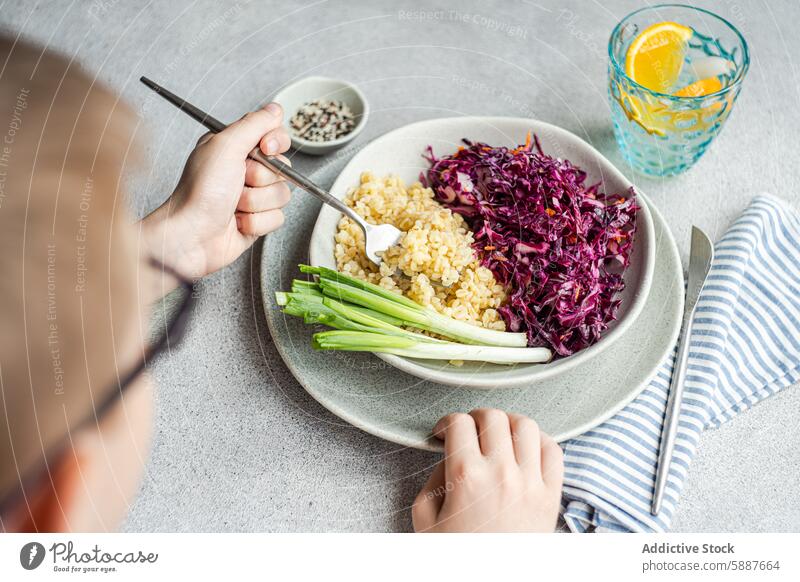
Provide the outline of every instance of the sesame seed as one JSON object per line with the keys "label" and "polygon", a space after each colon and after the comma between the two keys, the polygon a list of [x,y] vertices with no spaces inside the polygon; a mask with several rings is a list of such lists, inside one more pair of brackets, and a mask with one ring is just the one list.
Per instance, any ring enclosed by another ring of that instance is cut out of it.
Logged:
{"label": "sesame seed", "polygon": [[290,120],[290,126],[293,132],[298,137],[313,142],[326,142],[338,139],[352,132],[355,127],[355,116],[347,105],[340,101],[333,101],[318,99],[313,101],[306,103],[297,110]]}

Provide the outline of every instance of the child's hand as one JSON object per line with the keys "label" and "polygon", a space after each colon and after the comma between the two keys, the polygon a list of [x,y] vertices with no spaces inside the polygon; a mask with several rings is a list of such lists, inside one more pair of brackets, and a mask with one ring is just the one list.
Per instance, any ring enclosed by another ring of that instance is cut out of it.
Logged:
{"label": "child's hand", "polygon": [[437,467],[415,500],[412,512],[414,529],[418,532],[553,532],[557,520],[563,476],[563,460],[561,448],[551,437],[541,432],[534,421],[524,416],[490,409],[479,409],[467,414],[451,414],[440,420],[434,429],[434,435],[444,440],[445,458]]}
{"label": "child's hand", "polygon": [[194,279],[207,275],[231,263],[259,237],[280,227],[285,219],[281,210],[290,200],[290,191],[284,180],[257,162],[247,158],[248,153],[258,145],[265,154],[273,155],[287,151],[290,141],[286,129],[282,126],[283,112],[279,105],[272,103],[264,108],[246,115],[219,134],[203,136],[187,161],[181,178],[172,196],[157,210],[142,222],[143,241],[149,253],[184,276]]}

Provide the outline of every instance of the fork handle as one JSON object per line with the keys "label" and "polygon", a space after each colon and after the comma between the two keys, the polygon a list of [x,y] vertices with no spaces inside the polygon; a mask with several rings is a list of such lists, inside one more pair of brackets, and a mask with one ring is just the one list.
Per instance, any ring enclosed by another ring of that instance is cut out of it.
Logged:
{"label": "fork handle", "polygon": [[[277,173],[298,187],[313,195],[326,204],[336,209],[356,222],[362,229],[366,233],[370,225],[342,201],[336,198],[287,164],[278,159],[266,156],[257,145],[247,156]],[[151,80],[143,76],[140,81],[170,103],[203,125],[213,133],[220,133],[226,129],[227,125],[214,117]]]}
{"label": "fork handle", "polygon": [[324,203],[334,208],[356,222],[364,229],[366,229],[366,222],[353,209],[348,206],[341,200],[335,197],[302,174],[293,169],[292,167],[280,160],[273,157],[267,157],[257,145],[250,153],[249,157],[267,167],[283,177],[293,184],[316,197]]}

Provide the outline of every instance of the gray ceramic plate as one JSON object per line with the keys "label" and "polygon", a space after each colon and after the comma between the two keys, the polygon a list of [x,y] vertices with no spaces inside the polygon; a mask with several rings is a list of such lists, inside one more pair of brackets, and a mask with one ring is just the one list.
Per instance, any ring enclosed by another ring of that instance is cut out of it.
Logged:
{"label": "gray ceramic plate", "polygon": [[[310,196],[298,192],[287,210],[287,226],[265,239],[261,271],[262,292],[269,329],[280,354],[296,378],[315,399],[340,418],[374,435],[403,445],[430,450],[440,450],[439,443],[430,437],[430,430],[442,415],[456,411],[467,411],[479,407],[494,407],[529,415],[559,441],[578,435],[606,420],[637,395],[672,348],[677,338],[683,304],[683,276],[675,243],[659,213],[651,206],[656,246],[655,266],[650,293],[639,317],[615,343],[597,357],[556,377],[527,386],[491,391],[460,388],[424,381],[402,372],[371,354],[318,352],[310,347],[311,329],[296,318],[284,317],[274,304],[274,291],[287,289],[292,279],[298,276],[297,263],[308,262],[308,242],[321,205]],[[315,182],[330,187],[346,161],[344,157],[334,159],[314,174]]]}
{"label": "gray ceramic plate", "polygon": [[[537,135],[545,153],[568,159],[587,172],[587,184],[600,183],[602,191],[626,195],[632,185],[607,159],[581,138],[561,128],[533,119],[505,117],[460,117],[421,121],[391,131],[369,143],[348,162],[330,189],[332,196],[343,198],[349,189],[358,184],[360,174],[367,169],[378,175],[395,174],[410,185],[429,166],[421,156],[430,143],[438,156],[455,151],[464,136],[476,141],[512,147],[524,142],[529,131]],[[452,366],[447,361],[414,359],[387,354],[377,354],[379,358],[406,372],[425,380],[456,386],[490,389],[524,386],[554,377],[587,362],[616,342],[639,315],[646,301],[652,279],[655,256],[654,232],[648,205],[643,203],[636,217],[637,229],[630,264],[624,274],[626,284],[617,318],[610,324],[601,341],[566,358],[561,358],[547,364],[519,364],[512,366],[467,361],[462,366]],[[309,253],[311,264],[335,268],[334,240],[341,214],[333,208],[326,206],[321,210],[311,237]]]}

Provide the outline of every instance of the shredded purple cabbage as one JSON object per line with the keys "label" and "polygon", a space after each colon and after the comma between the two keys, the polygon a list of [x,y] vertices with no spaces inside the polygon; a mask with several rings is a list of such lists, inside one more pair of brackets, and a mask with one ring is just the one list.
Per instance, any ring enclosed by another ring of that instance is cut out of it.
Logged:
{"label": "shredded purple cabbage", "polygon": [[634,236],[637,205],[633,187],[627,195],[607,195],[599,190],[599,184],[585,186],[586,173],[570,163],[544,154],[535,135],[531,144],[530,135],[525,145],[512,149],[463,140],[465,146],[452,155],[437,158],[429,146],[425,157],[432,165],[421,181],[431,187],[442,204],[463,216],[471,226],[475,240],[474,248],[481,262],[509,292],[508,301],[499,311],[510,331],[527,333],[529,345],[550,347],[558,356],[568,356],[598,341],[616,316],[620,302],[618,295],[624,288],[622,272],[628,265]]}

